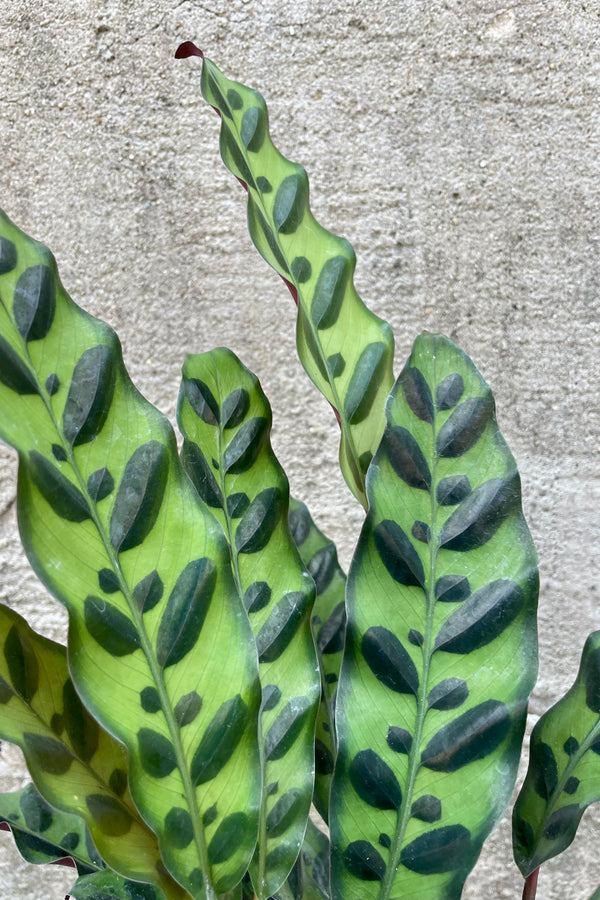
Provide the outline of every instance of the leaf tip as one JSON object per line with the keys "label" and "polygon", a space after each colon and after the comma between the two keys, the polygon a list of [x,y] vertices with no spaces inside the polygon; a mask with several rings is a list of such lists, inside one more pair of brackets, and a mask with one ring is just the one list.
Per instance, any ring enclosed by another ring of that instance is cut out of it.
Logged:
{"label": "leaf tip", "polygon": [[175,58],[178,59],[187,58],[191,56],[198,56],[202,59],[204,58],[204,54],[202,50],[197,47],[192,41],[186,41],[180,44],[175,53]]}

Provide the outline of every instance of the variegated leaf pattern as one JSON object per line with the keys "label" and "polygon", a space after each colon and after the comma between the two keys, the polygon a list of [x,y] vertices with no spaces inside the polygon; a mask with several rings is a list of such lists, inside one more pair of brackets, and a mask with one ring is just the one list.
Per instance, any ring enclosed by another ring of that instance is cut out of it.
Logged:
{"label": "variegated leaf pattern", "polygon": [[333,769],[337,752],[334,715],[335,700],[345,638],[346,621],[345,602],[346,577],[338,562],[335,545],[316,526],[305,504],[291,498],[290,503],[289,524],[293,538],[306,565],[315,582],[316,597],[311,618],[311,625],[318,655],[322,686],[322,694],[317,721],[315,741],[315,787],[313,801],[321,816],[327,823],[329,815],[329,799]]}
{"label": "variegated leaf pattern", "polygon": [[333,897],[349,900],[396,898],[451,900],[460,896],[462,885],[486,837],[508,802],[515,778],[528,698],[537,670],[535,611],[537,596],[536,554],[520,506],[520,485],[515,462],[497,428],[491,391],[467,356],[442,335],[420,336],[387,404],[387,427],[367,478],[369,511],[347,579],[348,630],[335,710],[339,747],[331,799],[332,869]]}
{"label": "variegated leaf pattern", "polygon": [[0,605],[0,737],[19,745],[23,751],[31,775],[39,791],[52,806],[81,817],[85,822],[102,857],[110,866],[129,878],[162,884],[174,897],[185,898],[185,892],[164,874],[156,837],[141,819],[132,801],[128,786],[127,759],[124,747],[99,726],[83,706],[69,676],[65,649],[60,645],[35,633],[23,618],[7,607]]}
{"label": "variegated leaf pattern", "polygon": [[329,839],[309,818],[304,840],[300,854],[286,881],[271,900],[329,900]]}
{"label": "variegated leaf pattern", "polygon": [[600,800],[600,630],[589,635],[584,647],[577,677],[569,691],[539,719],[532,731],[528,772],[513,811],[513,842],[515,861],[525,878],[545,861],[562,852],[572,842],[581,818],[588,806]]}
{"label": "variegated leaf pattern", "polygon": [[[260,694],[253,637],[238,597],[222,528],[197,497],[179,463],[174,434],[166,419],[135,390],[124,368],[118,340],[111,329],[76,306],[65,293],[48,249],[26,237],[3,214],[0,220],[0,435],[19,451],[18,513],[22,539],[29,558],[43,582],[69,610],[69,663],[76,689],[97,720],[128,747],[131,792],[142,817],[160,837],[161,854],[170,874],[196,898],[208,898],[237,884],[245,871],[255,846],[260,784],[256,731]],[[227,679],[222,678],[223,660],[227,661]]]}
{"label": "variegated leaf pattern", "polygon": [[276,893],[293,866],[301,845],[313,791],[313,741],[316,710],[319,696],[319,674],[309,624],[315,589],[295,547],[288,526],[289,489],[287,479],[270,446],[271,410],[256,378],[229,350],[220,348],[204,354],[186,357],[178,407],[178,419],[184,438],[182,460],[193,484],[222,524],[230,546],[234,576],[256,639],[263,699],[261,713],[261,755],[263,770],[263,792],[257,850],[250,870],[255,891],[261,899]]}
{"label": "variegated leaf pattern", "polygon": [[158,886],[128,880],[108,869],[106,869],[95,873],[81,876],[70,890],[69,896],[70,900],[170,900]]}
{"label": "variegated leaf pattern", "polygon": [[[203,96],[221,116],[220,150],[224,163],[248,190],[248,224],[251,237],[259,252],[287,283],[298,306],[297,343],[300,359],[310,378],[336,410],[341,427],[340,465],[349,487],[360,501],[365,504],[364,481],[367,468],[384,430],[384,403],[392,386],[393,338],[389,325],[368,310],[356,292],[353,281],[356,260],[353,249],[347,241],[332,234],[316,222],[309,208],[307,174],[301,166],[286,159],[273,145],[269,133],[267,107],[259,92],[226,78],[210,60],[204,58],[201,83]],[[189,42],[179,47],[178,56],[203,55]]]}
{"label": "variegated leaf pattern", "polygon": [[330,896],[329,888],[330,876],[330,868],[329,861],[330,851],[329,838],[309,819],[301,854],[303,889],[303,900],[327,900]]}
{"label": "variegated leaf pattern", "polygon": [[84,822],[80,817],[57,809],[48,804],[35,788],[32,783],[17,792],[0,794],[0,825],[5,824],[10,827],[19,853],[28,862],[34,864],[50,863],[71,859],[80,875],[87,875],[105,868],[105,864],[95,848]]}

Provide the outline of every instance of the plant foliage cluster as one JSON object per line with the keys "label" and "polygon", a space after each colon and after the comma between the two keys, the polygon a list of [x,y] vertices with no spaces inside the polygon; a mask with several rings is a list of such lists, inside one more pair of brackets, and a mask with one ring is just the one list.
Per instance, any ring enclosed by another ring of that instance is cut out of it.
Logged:
{"label": "plant foliage cluster", "polygon": [[[260,94],[228,79],[204,58],[201,92],[221,116],[220,150],[225,163],[247,190],[249,234],[261,255],[283,277],[297,305],[297,346],[304,369],[334,409],[341,430],[340,465],[350,489],[366,511],[350,573],[341,571],[333,543],[319,531],[304,503],[290,497],[287,479],[270,445],[271,409],[256,378],[228,349],[217,349],[185,360],[177,413],[184,444],[179,455],[171,424],[139,394],[127,375],[114,331],[73,304],[61,285],[51,253],[0,217],[0,436],[19,453],[18,516],[25,551],[44,584],[69,611],[68,650],[40,636],[15,612],[0,607],[0,736],[22,747],[33,782],[18,793],[0,795],[0,821],[11,828],[18,848],[29,862],[73,861],[79,876],[70,893],[73,900],[211,900],[215,898],[297,900],[451,900],[459,895],[484,841],[505,810],[515,781],[529,694],[536,678],[537,559],[522,511],[517,466],[497,426],[491,391],[467,355],[442,335],[421,334],[397,380],[392,374],[393,340],[389,326],[366,308],[352,284],[355,259],[351,245],[323,229],[310,213],[306,172],[280,154],[270,140],[266,106]],[[538,866],[570,844],[585,807],[600,797],[600,635],[592,635],[585,646],[580,675],[570,692],[538,723],[533,735],[529,773],[514,810],[515,857],[531,897]],[[327,834],[307,818],[313,802],[329,828]],[[201,55],[187,43],[178,56]]]}

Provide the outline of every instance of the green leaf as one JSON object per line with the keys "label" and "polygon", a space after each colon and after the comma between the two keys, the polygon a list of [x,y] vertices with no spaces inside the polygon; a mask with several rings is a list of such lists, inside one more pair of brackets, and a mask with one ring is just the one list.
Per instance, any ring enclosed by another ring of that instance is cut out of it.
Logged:
{"label": "green leaf", "polygon": [[466,355],[443,336],[421,335],[392,393],[386,409],[388,424],[367,479],[369,511],[351,567],[347,585],[348,635],[339,683],[336,716],[339,751],[331,795],[332,877],[334,895],[350,900],[416,897],[456,900],[486,836],[502,814],[514,784],[528,696],[536,674],[535,608],[537,597],[536,554],[521,511],[519,483],[514,460],[498,431],[490,390]]}
{"label": "green leaf", "polygon": [[80,875],[89,874],[104,868],[104,863],[95,848],[83,821],[79,816],[61,811],[49,805],[38,792],[32,783],[21,790],[13,793],[0,794],[0,823],[5,823],[10,826],[18,851],[27,862],[34,864],[50,863],[69,858],[73,860]]}
{"label": "green leaf", "polygon": [[[362,503],[366,503],[364,482],[366,470],[384,430],[384,402],[392,386],[393,338],[389,326],[366,308],[354,288],[355,253],[347,241],[332,234],[316,222],[309,208],[307,175],[302,167],[287,160],[274,146],[269,135],[267,107],[260,94],[241,84],[228,80],[209,59],[204,58],[201,82],[203,96],[221,115],[221,155],[227,167],[248,189],[248,229],[254,244],[263,257],[286,281],[298,305],[297,345],[301,361],[310,378],[336,410],[341,424],[340,460],[343,473],[352,491]],[[180,55],[190,55],[184,44]]]}
{"label": "green leaf", "polygon": [[302,861],[303,880],[305,887],[304,895],[308,900],[312,897],[316,900],[326,900],[329,896],[329,838],[309,819],[306,832],[301,855]]}
{"label": "green leaf", "polygon": [[[69,650],[71,673],[77,692],[98,721],[126,746],[129,755],[131,792],[141,815],[158,837],[166,870],[196,899],[234,888],[247,868],[256,843],[260,782],[256,734],[260,693],[253,636],[241,605],[221,527],[195,493],[179,463],[174,434],[166,419],[135,390],[124,368],[118,341],[108,326],[84,313],[64,293],[50,252],[25,236],[2,214],[0,235],[16,247],[16,266],[0,277],[0,333],[25,367],[36,394],[20,393],[5,379],[0,385],[0,435],[18,451],[20,457],[18,507],[23,545],[38,575],[70,612]],[[206,782],[194,784],[191,769],[204,736],[221,706],[239,696],[247,709],[244,729],[230,752],[222,752],[223,766]],[[213,864],[207,850],[219,824],[240,811],[248,818],[230,857]],[[68,760],[56,747],[57,735],[29,738],[40,761],[54,759],[55,769],[66,768]],[[95,816],[114,831],[120,828],[114,809],[88,791]],[[193,724],[187,724],[186,698],[193,693],[200,698]],[[23,274],[39,265],[48,270],[41,281]],[[209,826],[202,821],[205,811],[215,808],[216,816]],[[184,820],[192,826],[176,830],[170,825]],[[222,660],[227,658],[227,679],[222,678]],[[31,293],[39,282],[38,301]]]}
{"label": "green leaf", "polygon": [[[288,524],[289,485],[269,443],[271,410],[257,380],[229,350],[220,349],[186,359],[178,407],[178,419],[184,437],[183,462],[200,495],[212,500],[214,511],[223,527],[231,549],[234,575],[255,636],[263,698],[261,718],[263,773],[263,789],[257,849],[250,870],[255,892],[261,898],[269,898],[279,890],[298,856],[307,819],[313,787],[314,748],[313,743],[314,720],[319,696],[319,680],[308,617],[314,596],[314,586],[295,548]],[[209,728],[211,735],[219,735],[224,729],[235,735],[239,714],[224,707]],[[192,777],[202,780],[211,769],[212,746],[222,742],[211,737],[210,746],[202,751],[203,762],[192,766]],[[293,202],[290,206],[285,222],[293,215]]]}
{"label": "green leaf", "polygon": [[154,885],[131,881],[126,879],[111,870],[104,870],[99,872],[81,876],[70,889],[69,897],[73,900],[170,900],[170,896]]}
{"label": "green leaf", "polygon": [[289,523],[291,534],[303,560],[315,583],[316,597],[311,617],[311,626],[316,647],[321,677],[321,701],[317,718],[315,741],[315,787],[313,802],[326,823],[329,817],[329,800],[331,781],[337,750],[334,719],[334,705],[345,639],[346,622],[345,601],[346,577],[338,562],[335,545],[316,526],[306,506],[292,498],[290,502]]}
{"label": "green leaf", "polygon": [[560,853],[572,842],[581,818],[588,806],[600,800],[600,630],[589,635],[584,647],[577,677],[569,691],[539,719],[532,733],[528,771],[513,811],[513,845],[515,860],[525,878],[541,864]]}
{"label": "green leaf", "polygon": [[[156,838],[140,817],[133,803],[127,785],[127,758],[123,747],[102,729],[83,707],[69,676],[65,648],[35,633],[17,613],[0,604],[0,737],[20,745],[37,789],[45,800],[38,799],[33,789],[23,796],[19,815],[10,817],[9,825],[28,830],[34,844],[39,838],[66,847],[57,837],[61,825],[50,831],[54,815],[70,821],[75,815],[81,826],[75,829],[80,838],[73,848],[85,849],[85,823],[99,852],[109,865],[128,877],[161,884],[179,898],[185,894],[170,878],[164,876]],[[29,840],[26,836],[16,841],[18,845]],[[48,812],[45,802],[56,808]]]}

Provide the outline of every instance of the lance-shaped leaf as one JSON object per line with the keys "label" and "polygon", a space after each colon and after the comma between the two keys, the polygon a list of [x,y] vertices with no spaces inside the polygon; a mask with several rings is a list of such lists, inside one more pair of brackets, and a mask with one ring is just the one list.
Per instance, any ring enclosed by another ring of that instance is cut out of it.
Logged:
{"label": "lance-shaped leaf", "polygon": [[[221,527],[197,496],[180,466],[172,429],[161,414],[140,396],[125,373],[117,337],[106,325],[84,313],[65,295],[51,254],[1,216],[0,235],[14,247],[14,267],[0,275],[0,333],[26,371],[35,392],[1,374],[9,369],[0,361],[0,435],[19,451],[18,516],[24,547],[39,576],[70,613],[69,662],[75,688],[97,720],[128,748],[131,793],[144,820],[159,836],[162,858],[172,876],[196,898],[210,897],[239,883],[255,846],[260,785],[256,727],[260,694],[252,634],[241,608]],[[235,728],[229,733],[217,727],[226,709],[236,708]],[[57,765],[53,754],[38,746],[41,767]],[[209,778],[200,779],[207,752],[213,760]],[[42,278],[28,277],[29,268],[42,266],[49,273]],[[235,834],[226,854],[221,848],[222,835]]]}
{"label": "lance-shaped leaf", "polygon": [[535,680],[537,573],[535,551],[521,511],[519,482],[513,458],[498,430],[490,390],[466,355],[443,336],[420,336],[387,404],[387,428],[368,475],[369,512],[353,559],[347,586],[348,632],[335,712],[339,746],[331,798],[332,870],[333,894],[348,900],[399,897],[456,900],[465,878],[477,857],[483,841],[501,815],[513,787],[525,719],[527,698]]}
{"label": "lance-shaped leaf", "polygon": [[[392,385],[393,337],[388,325],[368,310],[356,292],[353,282],[356,255],[347,241],[332,234],[316,222],[309,208],[307,175],[302,166],[285,159],[270,140],[266,103],[258,92],[226,78],[210,60],[204,58],[201,83],[203,96],[221,115],[220,150],[225,164],[244,185],[248,193],[248,224],[251,237],[259,252],[287,283],[298,306],[297,345],[300,359],[310,378],[335,409],[341,425],[340,463],[346,481],[357,498],[365,505],[364,481],[367,468],[384,430],[384,404]],[[177,56],[202,55],[190,42],[180,46]]]}
{"label": "lance-shaped leaf", "polygon": [[[65,647],[35,633],[17,613],[0,604],[0,737],[20,745],[37,789],[52,806],[80,817],[87,825],[100,854],[109,865],[130,878],[162,884],[177,897],[184,897],[182,889],[162,873],[162,863],[156,838],[140,817],[132,801],[128,786],[126,753],[122,745],[100,727],[83,706],[73,686],[68,670]],[[42,823],[50,827],[52,818],[37,801],[35,793],[29,792],[23,798],[22,810],[25,824]],[[86,845],[79,839],[73,848]]]}
{"label": "lance-shaped leaf", "polygon": [[525,878],[547,860],[563,851],[572,842],[581,818],[588,806],[600,800],[600,630],[589,635],[583,650],[579,672],[570,690],[540,718],[532,731],[528,772],[513,811],[513,844],[515,860]]}
{"label": "lance-shaped leaf", "polygon": [[313,750],[314,723],[319,694],[319,674],[308,621],[314,598],[314,586],[295,547],[288,525],[288,481],[270,446],[271,410],[256,378],[228,349],[219,349],[186,359],[178,408],[179,423],[185,439],[182,454],[186,470],[201,496],[212,505],[230,543],[234,573],[256,639],[263,696],[261,717],[263,773],[263,786],[258,845],[250,871],[256,893],[261,899],[273,895],[284,882],[299,853],[312,796],[314,767]]}
{"label": "lance-shaped leaf", "polygon": [[346,622],[345,601],[346,577],[338,562],[335,545],[317,528],[304,504],[292,499],[290,503],[289,523],[292,536],[307,567],[315,582],[316,596],[311,618],[311,625],[318,655],[322,686],[321,702],[318,713],[315,740],[315,788],[313,801],[323,820],[328,821],[331,781],[337,750],[334,715],[335,699],[345,639]]}
{"label": "lance-shaped leaf", "polygon": [[29,863],[38,864],[72,860],[80,875],[87,875],[105,868],[105,864],[94,846],[84,822],[79,816],[58,810],[47,803],[31,783],[21,790],[0,795],[0,823],[10,826],[19,853]]}

